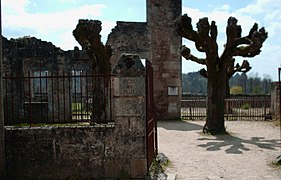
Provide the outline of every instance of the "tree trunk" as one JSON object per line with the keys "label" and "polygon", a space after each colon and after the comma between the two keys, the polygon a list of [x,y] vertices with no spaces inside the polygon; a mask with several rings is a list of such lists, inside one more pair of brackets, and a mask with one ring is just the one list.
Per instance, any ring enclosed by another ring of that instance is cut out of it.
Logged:
{"label": "tree trunk", "polygon": [[229,78],[227,78],[226,84],[225,97],[225,98],[229,98],[230,96],[230,89],[229,82]]}
{"label": "tree trunk", "polygon": [[224,111],[226,83],[227,83],[224,73],[225,72],[219,71],[220,72],[213,71],[213,72],[208,74],[208,79],[207,90],[208,94],[207,99],[207,112],[206,123],[204,126],[203,131],[206,133],[216,134],[225,133],[226,131],[224,123]]}

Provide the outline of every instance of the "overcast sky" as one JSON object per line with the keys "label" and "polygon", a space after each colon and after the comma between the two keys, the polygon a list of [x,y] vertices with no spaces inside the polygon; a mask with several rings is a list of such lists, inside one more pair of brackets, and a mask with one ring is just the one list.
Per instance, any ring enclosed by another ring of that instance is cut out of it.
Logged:
{"label": "overcast sky", "polygon": [[[129,21],[146,22],[146,9],[145,0],[2,0],[2,27],[3,35],[8,38],[16,38],[26,36],[33,36],[42,40],[51,42],[55,45],[65,50],[73,49],[74,46],[79,46],[72,35],[72,31],[76,26],[78,19],[86,18],[87,19],[97,19],[102,21],[102,39],[105,43],[108,34],[115,25],[117,21]],[[248,59],[253,68],[248,74],[253,76],[257,74],[261,77],[269,74],[273,80],[278,80],[278,74],[277,70],[281,65],[281,5],[280,0],[182,0],[183,5],[182,10],[183,14],[187,13],[193,20],[194,27],[199,18],[208,17],[210,22],[213,20],[217,22],[219,32],[218,43],[221,52],[225,43],[225,29],[228,17],[233,16],[237,18],[239,23],[242,27],[242,36],[247,35],[253,24],[257,22],[261,28],[263,25],[269,33],[269,37],[264,44],[260,55]],[[197,71],[203,67],[195,63],[183,60],[183,73]],[[191,48],[193,53],[203,58],[205,54],[197,53],[193,43],[184,41],[184,44]],[[238,58],[239,63],[244,59]]]}

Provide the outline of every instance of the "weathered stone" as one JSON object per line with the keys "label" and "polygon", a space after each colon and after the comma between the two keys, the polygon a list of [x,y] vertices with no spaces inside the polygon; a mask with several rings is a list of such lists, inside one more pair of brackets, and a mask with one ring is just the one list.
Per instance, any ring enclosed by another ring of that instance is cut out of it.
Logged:
{"label": "weathered stone", "polygon": [[118,96],[125,96],[123,95],[130,96],[145,96],[145,92],[142,90],[146,87],[143,86],[146,84],[142,83],[136,83],[139,82],[144,81],[146,80],[142,77],[123,77],[117,78],[115,77],[113,81],[115,94]]}
{"label": "weathered stone", "polygon": [[[113,55],[111,61],[114,65],[122,53],[137,53],[141,58],[146,59],[152,62],[154,73],[153,72],[154,80],[154,90],[155,102],[157,105],[155,110],[157,119],[173,119],[180,114],[169,114],[167,101],[169,101],[167,93],[161,94],[157,93],[166,92],[168,86],[166,80],[169,79],[168,74],[175,74],[172,79],[177,83],[171,85],[179,87],[181,93],[181,56],[178,50],[179,50],[181,43],[181,39],[174,30],[173,23],[176,18],[181,15],[181,1],[179,0],[174,1],[166,0],[162,0],[156,3],[151,0],[147,0],[147,23],[125,22],[117,22],[116,26],[109,35],[107,43],[111,45],[113,50]],[[178,96],[178,101],[181,101],[181,95]],[[156,97],[161,96],[159,95],[164,96],[160,99]],[[157,85],[161,83],[161,87]]]}
{"label": "weathered stone", "polygon": [[118,61],[115,65],[113,69],[113,73],[119,76],[133,77],[137,76],[144,75],[145,68],[140,60],[139,56],[135,54],[122,54]]}

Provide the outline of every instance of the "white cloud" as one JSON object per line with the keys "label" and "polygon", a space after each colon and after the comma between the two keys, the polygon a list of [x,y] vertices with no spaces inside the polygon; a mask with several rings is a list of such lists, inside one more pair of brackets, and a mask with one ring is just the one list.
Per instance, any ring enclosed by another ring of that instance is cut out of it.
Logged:
{"label": "white cloud", "polygon": [[7,14],[14,14],[21,15],[26,13],[26,7],[30,4],[30,0],[2,0],[2,11],[4,11],[6,15]]}
{"label": "white cloud", "polygon": [[[31,35],[36,37],[43,40],[50,41],[65,50],[69,48],[71,49],[73,48],[73,44],[77,44],[74,39],[72,35],[72,31],[76,26],[79,19],[98,19],[102,14],[102,9],[106,7],[106,6],[102,4],[88,5],[81,6],[63,11],[59,12],[49,13],[39,13],[33,14],[27,12],[27,6],[31,3],[27,0],[15,0],[17,1],[4,0],[3,5],[3,33],[5,37],[5,31],[11,30],[30,29],[34,33]],[[20,6],[16,4],[16,1],[20,2]],[[23,34],[25,35],[29,35],[31,34]],[[17,11],[17,13],[13,12]]]}

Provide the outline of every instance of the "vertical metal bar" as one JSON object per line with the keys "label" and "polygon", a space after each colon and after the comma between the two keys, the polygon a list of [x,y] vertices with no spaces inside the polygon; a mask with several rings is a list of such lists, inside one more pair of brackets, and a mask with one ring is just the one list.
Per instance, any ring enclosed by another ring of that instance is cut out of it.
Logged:
{"label": "vertical metal bar", "polygon": [[83,93],[82,88],[83,90],[82,85],[83,85],[82,80],[83,82],[82,75],[82,71],[79,71],[79,74],[80,78],[79,76],[80,82],[80,95],[81,93],[80,100],[80,107],[81,119],[83,122]]}
{"label": "vertical metal bar", "polygon": [[7,121],[9,120],[8,105],[8,86],[7,73],[5,73],[4,82],[6,95],[5,93],[4,111],[4,122],[8,125],[10,125],[11,122]]}
{"label": "vertical metal bar", "polygon": [[46,109],[47,115],[46,113],[47,118],[46,119],[48,123],[49,121],[49,112],[48,111],[49,107],[48,109],[49,103],[49,99],[48,84],[48,72],[49,71],[45,72],[45,79],[46,93],[46,97],[45,97],[47,102],[45,103],[47,103],[46,108]]}
{"label": "vertical metal bar", "polygon": [[226,120],[228,120],[229,112],[229,100],[227,99],[225,100],[226,110]]}
{"label": "vertical metal bar", "polygon": [[77,114],[77,96],[76,92],[77,94],[76,89],[77,89],[76,84],[76,71],[74,71],[74,77],[73,75],[74,79],[74,110],[75,116],[75,120],[76,122],[78,117]]}
{"label": "vertical metal bar", "polygon": [[262,102],[264,109],[264,120],[266,120],[266,99],[264,97]]}
{"label": "vertical metal bar", "polygon": [[[44,106],[42,100],[43,93],[42,90],[42,70],[40,70],[39,73],[40,73],[39,76],[39,80],[40,88],[39,86],[40,100],[40,114],[42,119],[44,119],[43,116],[43,108]],[[35,76],[34,78],[36,78]]]}
{"label": "vertical metal bar", "polygon": [[64,116],[63,121],[66,121],[66,98],[65,85],[65,81],[66,75],[65,77],[65,72],[63,69],[62,79],[63,77],[63,89],[62,87],[63,91],[63,98],[64,110],[64,114],[63,112]]}
{"label": "vertical metal bar", "polygon": [[58,120],[60,123],[60,82],[59,75],[59,71],[57,71],[57,78],[56,76],[57,84],[57,96],[58,110]]}
{"label": "vertical metal bar", "polygon": [[69,92],[68,97],[69,99],[68,100],[69,104],[68,102],[69,114],[69,119],[71,116],[71,120],[73,120],[72,111],[72,98],[71,83],[71,71],[69,71],[68,74],[68,92]]}
{"label": "vertical metal bar", "polygon": [[28,88],[29,100],[28,109],[29,117],[30,127],[32,124],[31,125],[32,121],[32,117],[31,108],[32,108],[31,103],[31,95],[32,97],[31,88],[31,82],[30,71],[28,71]]}
{"label": "vertical metal bar", "polygon": [[85,74],[86,74],[86,81],[85,79],[86,83],[85,81],[86,85],[85,83],[86,89],[86,95],[85,104],[86,108],[85,106],[86,109],[85,112],[87,113],[85,113],[88,120],[89,103],[89,99],[88,88],[88,75],[87,70]]}
{"label": "vertical metal bar", "polygon": [[10,84],[11,88],[11,117],[13,124],[14,122],[14,112],[13,114],[14,110],[14,98],[13,91],[14,93],[13,88],[13,75],[11,71],[10,74],[10,78],[11,76],[10,82],[11,86]]}
{"label": "vertical metal bar", "polygon": [[54,117],[55,119],[54,114],[54,81],[53,70],[51,73],[51,83],[52,83],[51,87],[51,91],[52,101],[51,100],[52,104],[52,121],[54,122],[55,121]]}
{"label": "vertical metal bar", "polygon": [[20,78],[18,72],[16,74],[16,82],[15,80],[16,84],[16,90],[17,88],[16,93],[16,103],[15,101],[16,105],[16,119],[18,123],[20,119],[20,93],[21,93],[19,88],[20,82]]}

